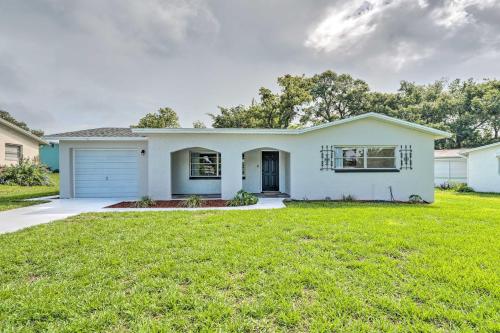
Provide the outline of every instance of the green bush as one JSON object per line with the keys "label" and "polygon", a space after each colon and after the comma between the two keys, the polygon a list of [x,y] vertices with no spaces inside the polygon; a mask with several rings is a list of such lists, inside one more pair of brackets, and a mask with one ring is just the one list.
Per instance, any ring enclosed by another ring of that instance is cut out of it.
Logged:
{"label": "green bush", "polygon": [[355,197],[354,196],[349,194],[347,195],[342,194],[341,201],[348,202],[353,202],[355,201]]}
{"label": "green bush", "polygon": [[21,159],[19,164],[5,167],[0,173],[0,184],[26,186],[50,186],[52,183],[49,170],[43,165],[28,159]]}
{"label": "green bush", "polygon": [[234,198],[228,201],[227,205],[230,206],[242,206],[253,205],[257,203],[258,202],[258,198],[254,195],[250,193],[243,190],[239,190],[241,191],[238,191]]}
{"label": "green bush", "polygon": [[452,190],[456,185],[455,183],[445,182],[440,184],[436,187],[442,190]]}
{"label": "green bush", "polygon": [[203,202],[201,197],[197,195],[192,195],[186,200],[181,202],[180,206],[187,208],[197,208],[201,207]]}
{"label": "green bush", "polygon": [[135,208],[149,208],[155,206],[156,202],[154,200],[147,196],[145,196],[140,199],[140,200],[135,202],[134,205]]}
{"label": "green bush", "polygon": [[413,194],[409,196],[409,202],[412,203],[423,203],[424,201],[421,196],[416,194]]}
{"label": "green bush", "polygon": [[468,184],[462,183],[458,183],[460,184],[456,184],[453,188],[454,191],[462,193],[469,192],[474,192],[474,190],[470,187],[466,185]]}

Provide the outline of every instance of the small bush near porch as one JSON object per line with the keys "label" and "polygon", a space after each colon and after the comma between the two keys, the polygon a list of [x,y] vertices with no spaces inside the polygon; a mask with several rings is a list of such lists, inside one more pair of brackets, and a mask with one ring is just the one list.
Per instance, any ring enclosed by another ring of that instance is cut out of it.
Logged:
{"label": "small bush near porch", "polygon": [[436,204],[430,205],[368,204],[356,203],[294,203],[282,210],[123,213],[88,214],[10,234],[0,236],[0,331],[247,331],[500,331],[500,196],[438,192]]}

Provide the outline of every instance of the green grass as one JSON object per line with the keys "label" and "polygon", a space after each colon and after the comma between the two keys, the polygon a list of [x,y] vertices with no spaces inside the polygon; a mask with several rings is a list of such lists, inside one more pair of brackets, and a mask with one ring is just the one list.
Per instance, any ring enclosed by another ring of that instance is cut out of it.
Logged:
{"label": "green grass", "polygon": [[0,331],[277,331],[403,331],[500,331],[500,196],[438,192],[436,204],[430,205],[331,203],[293,203],[283,210],[125,213],[87,214],[5,235],[0,236]]}
{"label": "green grass", "polygon": [[25,199],[32,198],[55,195],[59,193],[59,174],[51,174],[52,186],[34,186],[30,187],[26,186],[8,185],[0,185],[0,211],[2,211],[38,204],[45,202],[46,201],[22,201]]}

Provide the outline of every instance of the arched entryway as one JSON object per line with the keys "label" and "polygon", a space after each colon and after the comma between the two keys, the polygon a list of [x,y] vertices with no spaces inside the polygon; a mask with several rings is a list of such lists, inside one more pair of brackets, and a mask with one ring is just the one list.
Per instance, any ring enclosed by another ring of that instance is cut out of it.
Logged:
{"label": "arched entryway", "polygon": [[179,197],[188,196],[193,194],[210,197],[220,197],[221,191],[221,165],[222,161],[220,152],[204,147],[191,147],[175,151],[171,153],[171,192],[173,197]]}
{"label": "arched entryway", "polygon": [[289,195],[291,191],[290,166],[290,154],[289,152],[271,147],[261,147],[243,152],[243,189],[248,192],[269,195]]}

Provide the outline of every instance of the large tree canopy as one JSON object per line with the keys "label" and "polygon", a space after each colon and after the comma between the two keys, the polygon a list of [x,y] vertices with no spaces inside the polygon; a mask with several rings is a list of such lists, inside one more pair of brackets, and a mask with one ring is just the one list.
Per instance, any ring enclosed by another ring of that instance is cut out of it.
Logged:
{"label": "large tree canopy", "polygon": [[327,71],[312,77],[310,88],[310,92],[314,101],[309,109],[301,119],[302,122],[310,121],[315,124],[325,122],[330,122],[339,119],[344,119],[354,115],[361,114],[366,110],[369,87],[367,83],[359,79],[355,79],[351,76],[347,74],[343,74],[339,75],[332,71]]}
{"label": "large tree canopy", "polygon": [[138,124],[131,127],[144,128],[176,128],[180,127],[178,116],[174,110],[168,107],[161,108],[155,113],[148,113],[147,115],[140,119]]}
{"label": "large tree canopy", "polygon": [[463,81],[458,79],[453,81],[439,80],[431,84],[421,85],[412,82],[402,81],[396,93],[370,91],[367,83],[348,74],[338,74],[332,71],[326,71],[311,77],[286,75],[277,79],[279,90],[276,94],[270,89],[263,87],[259,89],[259,101],[254,101],[248,106],[242,105],[235,107],[220,107],[220,114],[210,114],[213,121],[213,127],[246,127],[279,128],[302,127],[341,119],[369,112],[376,112],[448,131],[454,134],[453,138],[436,141],[436,148],[454,148],[473,147],[498,141],[500,129],[500,80],[485,80],[479,83],[471,79]]}
{"label": "large tree canopy", "polygon": [[1,118],[21,128],[34,134],[35,135],[40,137],[44,135],[44,133],[42,130],[38,130],[30,129],[25,122],[19,121],[14,118],[10,113],[6,111],[0,110],[0,118]]}

